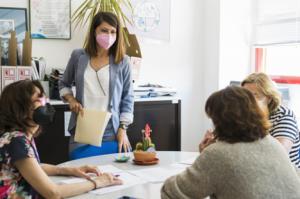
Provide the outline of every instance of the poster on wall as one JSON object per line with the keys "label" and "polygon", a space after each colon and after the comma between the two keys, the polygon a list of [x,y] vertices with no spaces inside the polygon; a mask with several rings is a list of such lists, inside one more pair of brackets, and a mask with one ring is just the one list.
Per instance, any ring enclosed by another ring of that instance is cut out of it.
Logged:
{"label": "poster on wall", "polygon": [[127,25],[129,32],[137,35],[138,36],[144,37],[152,39],[166,41],[170,41],[170,14],[171,4],[170,0],[132,0],[131,3],[133,8],[133,12],[132,16],[128,12],[127,16],[132,19],[133,23],[132,25]]}
{"label": "poster on wall", "polygon": [[[4,65],[8,65],[8,42],[9,42],[11,30],[16,32],[18,54],[19,56],[21,52],[20,49],[22,49],[22,43],[25,37],[25,33],[28,29],[27,22],[27,9],[25,8],[16,8],[4,7],[0,7],[0,28],[1,50],[1,64]],[[18,60],[18,63],[20,63],[20,60]]]}
{"label": "poster on wall", "polygon": [[30,18],[31,38],[34,39],[71,39],[71,9],[70,0],[29,0],[30,14]]}

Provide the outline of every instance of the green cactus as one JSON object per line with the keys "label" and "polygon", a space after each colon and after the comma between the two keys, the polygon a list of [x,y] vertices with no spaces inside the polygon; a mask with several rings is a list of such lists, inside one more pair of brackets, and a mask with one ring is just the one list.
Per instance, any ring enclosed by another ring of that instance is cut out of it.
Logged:
{"label": "green cactus", "polygon": [[150,137],[146,137],[148,138],[144,138],[142,142],[138,142],[136,145],[136,150],[148,151],[146,150],[150,147],[151,147],[155,148],[155,144],[153,144]]}
{"label": "green cactus", "polygon": [[136,150],[143,150],[143,144],[140,142],[139,141],[136,145]]}
{"label": "green cactus", "polygon": [[149,147],[150,143],[151,145],[151,140],[148,136],[148,138],[145,138],[143,141],[143,150],[146,151]]}

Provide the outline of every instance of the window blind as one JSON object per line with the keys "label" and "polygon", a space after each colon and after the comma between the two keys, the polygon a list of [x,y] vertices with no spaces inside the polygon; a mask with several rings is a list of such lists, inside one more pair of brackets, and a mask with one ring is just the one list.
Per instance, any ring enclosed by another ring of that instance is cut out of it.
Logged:
{"label": "window blind", "polygon": [[300,43],[300,0],[255,0],[254,11],[254,24],[253,31],[254,35],[253,41],[255,46],[263,46],[281,44],[285,44]]}

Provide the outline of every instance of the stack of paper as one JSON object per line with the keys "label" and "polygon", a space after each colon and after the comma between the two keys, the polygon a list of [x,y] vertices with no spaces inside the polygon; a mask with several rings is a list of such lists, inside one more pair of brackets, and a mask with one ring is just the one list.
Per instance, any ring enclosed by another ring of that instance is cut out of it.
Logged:
{"label": "stack of paper", "polygon": [[168,87],[161,87],[163,86],[158,87],[148,86],[150,87],[144,86],[139,86],[135,88],[134,89],[134,93],[135,97],[151,97],[168,96],[173,96],[177,93],[176,89]]}
{"label": "stack of paper", "polygon": [[[123,184],[121,185],[111,186],[97,189],[97,190],[90,191],[90,193],[97,194],[99,195],[113,192],[131,187],[137,185],[146,183],[146,181],[136,176],[119,169],[118,168],[111,165],[101,165],[103,166],[98,166],[101,172],[110,173],[111,173],[114,175],[118,175],[118,179],[119,177],[123,182]],[[82,182],[87,181],[86,179],[82,178],[72,177],[72,178],[65,180],[64,180],[59,183],[66,184],[70,184]]]}

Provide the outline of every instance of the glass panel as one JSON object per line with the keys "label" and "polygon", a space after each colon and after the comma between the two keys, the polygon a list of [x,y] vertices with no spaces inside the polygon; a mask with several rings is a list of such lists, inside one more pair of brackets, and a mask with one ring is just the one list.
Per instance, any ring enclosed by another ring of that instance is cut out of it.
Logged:
{"label": "glass panel", "polygon": [[296,45],[276,46],[267,47],[266,56],[266,70],[265,72],[270,75],[291,76],[299,76],[300,78],[300,44]]}

